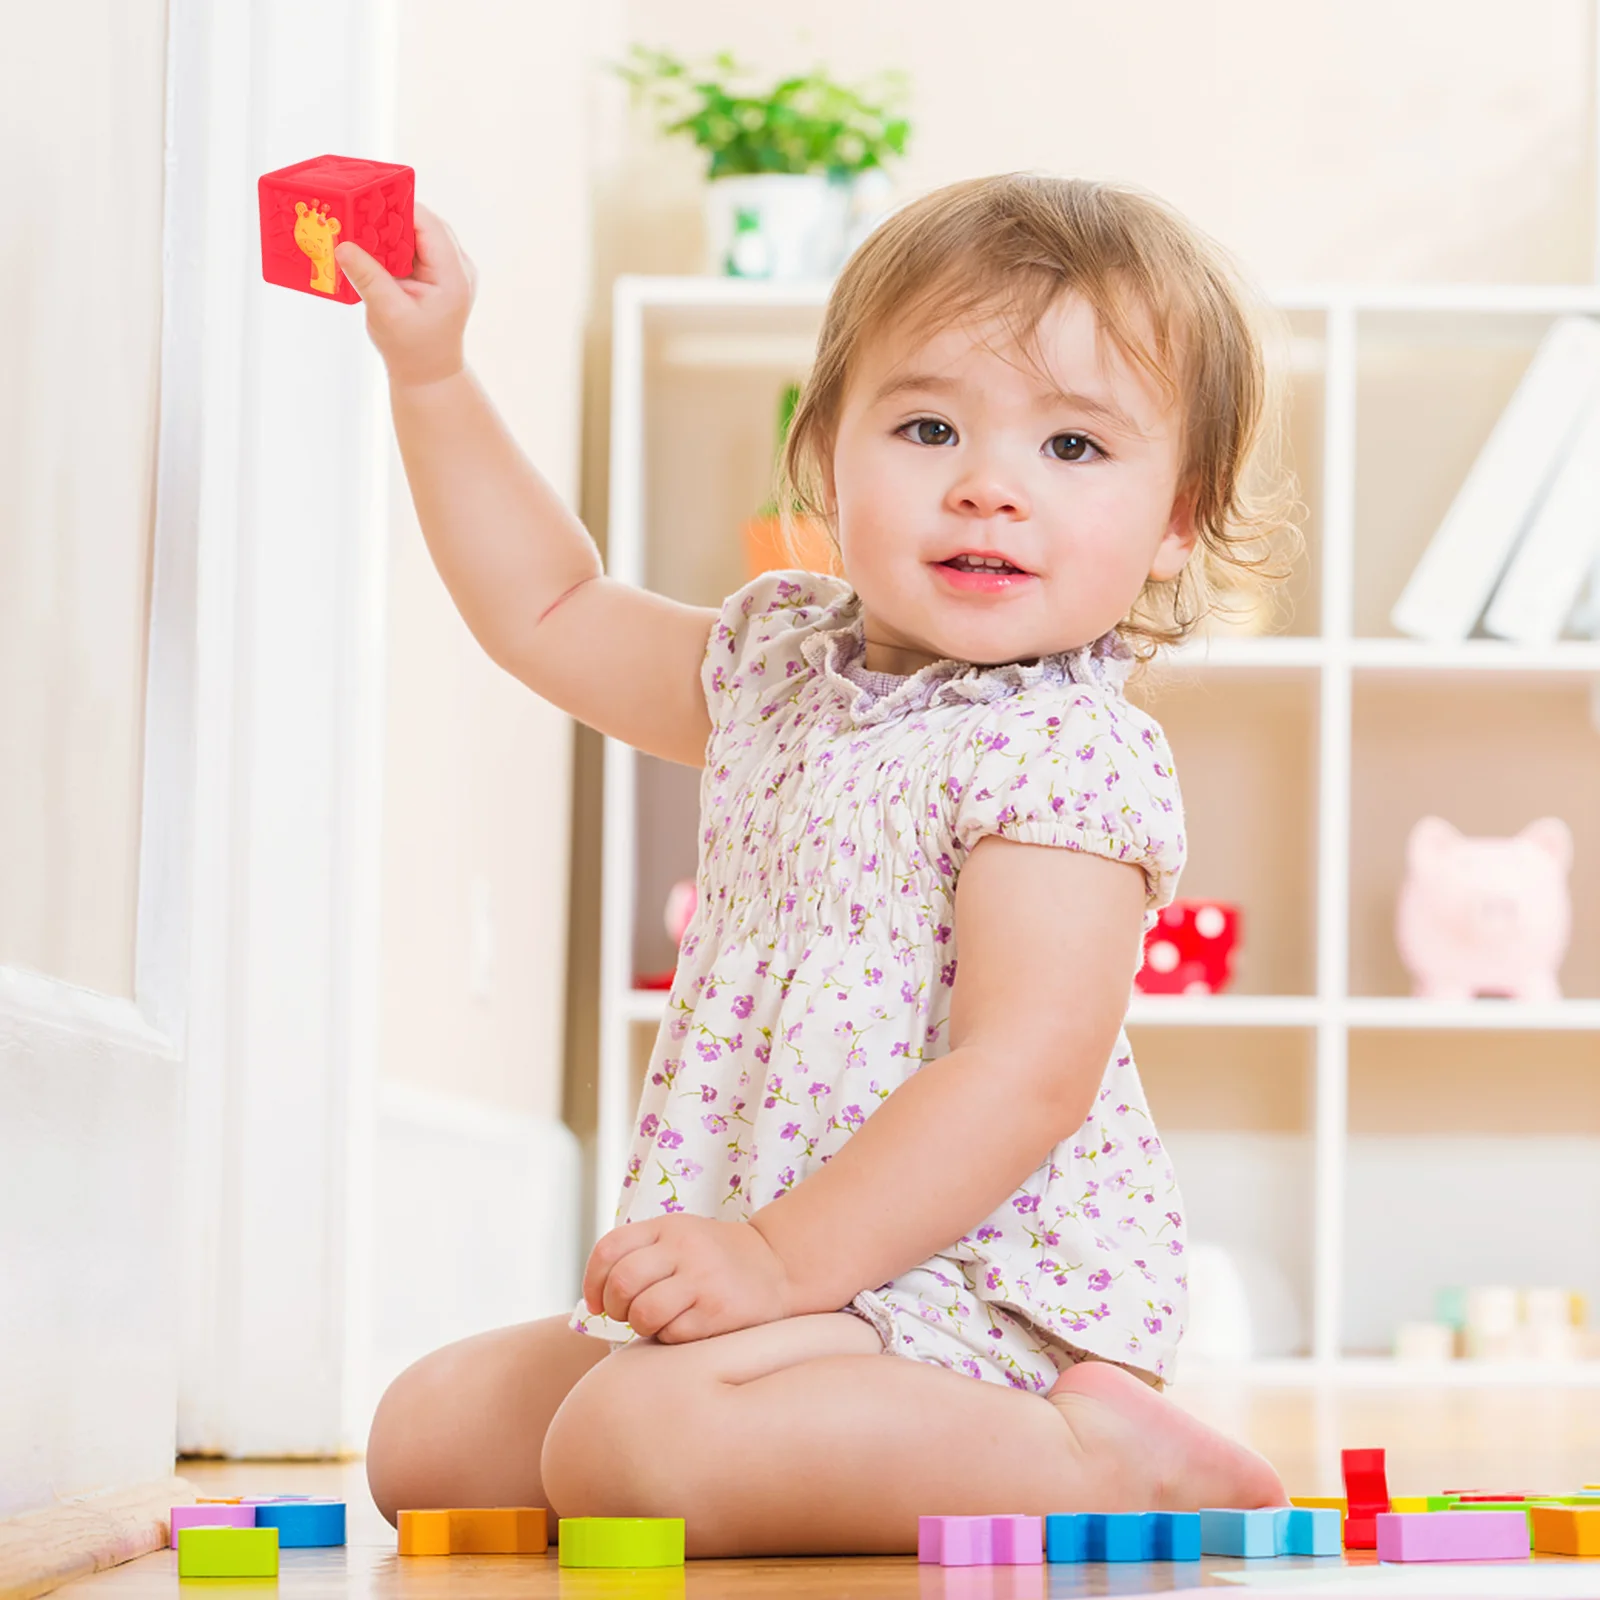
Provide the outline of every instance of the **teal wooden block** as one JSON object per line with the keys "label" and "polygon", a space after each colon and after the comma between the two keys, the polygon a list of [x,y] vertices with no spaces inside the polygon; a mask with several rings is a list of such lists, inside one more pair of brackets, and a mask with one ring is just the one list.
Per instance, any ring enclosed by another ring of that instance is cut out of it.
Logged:
{"label": "teal wooden block", "polygon": [[1150,1559],[1175,1562],[1198,1561],[1201,1555],[1201,1517],[1196,1512],[1154,1512],[1146,1514],[1150,1532]]}
{"label": "teal wooden block", "polygon": [[1341,1555],[1342,1547],[1339,1512],[1332,1508],[1291,1508],[1283,1521],[1284,1542],[1279,1554],[1315,1557]]}
{"label": "teal wooden block", "polygon": [[1046,1558],[1049,1563],[1080,1563],[1087,1559],[1087,1516],[1083,1514],[1053,1514],[1045,1518]]}
{"label": "teal wooden block", "polygon": [[1204,1554],[1251,1558],[1271,1558],[1279,1553],[1279,1508],[1244,1510],[1217,1508],[1202,1508],[1199,1513],[1201,1521],[1201,1549]]}
{"label": "teal wooden block", "polygon": [[1092,1561],[1115,1562],[1137,1562],[1151,1559],[1151,1528],[1143,1513],[1102,1514],[1089,1513],[1086,1522],[1086,1559]]}

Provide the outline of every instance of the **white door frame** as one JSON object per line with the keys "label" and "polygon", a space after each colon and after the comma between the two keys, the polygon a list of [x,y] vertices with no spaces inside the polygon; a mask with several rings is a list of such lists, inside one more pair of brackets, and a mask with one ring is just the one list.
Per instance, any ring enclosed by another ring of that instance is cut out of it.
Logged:
{"label": "white door frame", "polygon": [[[257,0],[247,7],[173,0],[170,242],[192,297],[178,311],[196,324],[182,396],[191,402],[193,589],[193,945],[187,970],[188,1074],[178,1444],[186,1451],[246,1455],[331,1455],[361,1443],[370,1349],[371,1203],[378,961],[379,824],[389,436],[381,364],[365,338],[361,310],[270,287],[261,282],[255,182],[260,173],[322,151],[387,157],[393,54],[390,0]],[[141,968],[161,991],[170,954],[141,940]]]}

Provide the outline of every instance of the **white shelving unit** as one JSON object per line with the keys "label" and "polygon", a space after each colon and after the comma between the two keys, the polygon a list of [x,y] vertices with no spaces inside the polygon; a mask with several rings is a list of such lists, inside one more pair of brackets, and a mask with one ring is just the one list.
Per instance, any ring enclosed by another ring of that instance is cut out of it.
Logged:
{"label": "white shelving unit", "polygon": [[[1352,991],[1352,799],[1357,779],[1357,707],[1377,687],[1407,692],[1486,686],[1519,694],[1553,687],[1596,695],[1600,680],[1600,643],[1565,642],[1536,652],[1482,639],[1445,647],[1358,633],[1358,437],[1363,341],[1400,327],[1412,338],[1515,339],[1531,348],[1540,320],[1568,312],[1600,314],[1600,286],[1401,286],[1392,288],[1295,287],[1274,294],[1277,304],[1312,329],[1321,407],[1313,519],[1318,622],[1316,633],[1196,641],[1173,653],[1169,664],[1191,683],[1296,681],[1315,713],[1315,863],[1306,880],[1315,902],[1309,993],[1232,993],[1212,999],[1139,999],[1129,1029],[1295,1029],[1314,1040],[1307,1128],[1311,1153],[1309,1359],[1258,1363],[1254,1375],[1273,1381],[1336,1376],[1368,1381],[1403,1368],[1344,1354],[1351,1050],[1364,1035],[1394,1032],[1579,1037],[1593,1042],[1592,1061],[1600,1074],[1600,997],[1538,1005],[1493,1001],[1451,1005]],[[654,544],[650,428],[663,422],[647,391],[654,381],[767,382],[772,395],[807,367],[828,284],[760,284],[730,279],[627,276],[615,283],[608,570],[623,582],[667,588],[653,576],[668,554],[677,571],[728,572],[719,592],[677,593],[677,598],[712,606],[742,581],[734,529],[725,518],[703,519],[694,537],[722,548],[721,567]],[[595,1229],[609,1228],[628,1148],[642,1030],[660,1022],[665,995],[633,987],[640,936],[659,922],[659,902],[639,904],[641,756],[609,738],[605,746],[598,1154]],[[1600,1380],[1600,1361],[1562,1369],[1449,1368],[1447,1381]],[[1577,1248],[1600,1261],[1600,1216],[1567,1220]],[[770,453],[772,428],[765,413],[749,434]],[[695,864],[692,829],[681,856],[685,876]],[[1574,898],[1600,889],[1593,879],[1574,882]],[[1583,974],[1579,985],[1600,996],[1600,976]]]}

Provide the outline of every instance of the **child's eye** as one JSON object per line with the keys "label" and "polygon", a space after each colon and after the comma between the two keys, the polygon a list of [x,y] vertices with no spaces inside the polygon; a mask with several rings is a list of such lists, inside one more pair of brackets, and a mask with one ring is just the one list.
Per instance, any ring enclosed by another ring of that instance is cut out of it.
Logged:
{"label": "child's eye", "polygon": [[[1075,462],[1091,458],[1085,452],[1092,452],[1097,456],[1103,454],[1097,445],[1085,436],[1074,433],[1065,433],[1053,437],[1048,443],[1052,455],[1058,460]],[[1055,448],[1058,444],[1063,446],[1059,449]]]}
{"label": "child's eye", "polygon": [[924,444],[935,445],[947,442],[947,438],[929,438],[920,433],[923,428],[944,430],[946,436],[953,437],[953,431],[948,424],[933,418],[917,418],[900,426],[895,432],[902,435],[909,429],[918,429],[914,442]]}

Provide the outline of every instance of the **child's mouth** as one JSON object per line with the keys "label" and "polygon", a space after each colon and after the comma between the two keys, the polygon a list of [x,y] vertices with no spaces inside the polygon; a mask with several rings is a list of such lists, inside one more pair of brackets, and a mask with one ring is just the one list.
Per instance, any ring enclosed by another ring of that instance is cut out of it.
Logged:
{"label": "child's mouth", "polygon": [[1008,563],[1001,565],[971,563],[959,557],[934,564],[953,588],[967,592],[1001,592],[1015,587],[1034,576]]}

